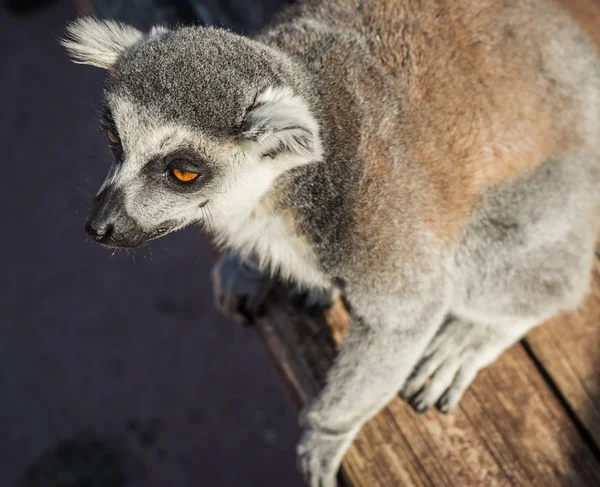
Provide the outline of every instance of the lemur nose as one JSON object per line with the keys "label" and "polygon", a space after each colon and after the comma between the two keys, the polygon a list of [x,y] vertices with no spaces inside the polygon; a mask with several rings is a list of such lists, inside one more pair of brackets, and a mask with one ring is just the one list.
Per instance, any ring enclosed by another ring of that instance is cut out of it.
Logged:
{"label": "lemur nose", "polygon": [[101,241],[109,238],[112,233],[114,228],[112,224],[107,224],[96,226],[89,222],[89,221],[85,223],[85,230],[91,238],[97,241]]}

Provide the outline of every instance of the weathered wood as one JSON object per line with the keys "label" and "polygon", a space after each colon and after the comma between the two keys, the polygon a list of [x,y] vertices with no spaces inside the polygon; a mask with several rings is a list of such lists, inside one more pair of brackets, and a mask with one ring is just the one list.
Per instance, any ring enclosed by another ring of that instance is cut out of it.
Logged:
{"label": "weathered wood", "polygon": [[[344,459],[343,474],[347,483],[357,486],[399,485],[430,486],[494,486],[498,485],[583,486],[600,485],[600,464],[593,448],[588,444],[522,345],[517,344],[495,364],[481,372],[455,412],[447,417],[433,410],[420,416],[398,398],[392,401],[386,409],[366,424]],[[267,308],[267,315],[257,322],[257,330],[298,405],[302,405],[319,390],[328,368],[335,357],[336,343],[330,336],[329,327],[323,316],[303,316],[289,304],[281,291],[273,296]],[[344,313],[339,302],[336,309],[329,311],[329,321],[335,321],[336,330],[344,329]],[[593,301],[592,306],[582,310],[591,324],[600,312],[600,303]],[[582,360],[581,367],[591,370]]]}
{"label": "weathered wood", "polygon": [[600,447],[600,261],[597,259],[592,275],[592,291],[578,313],[568,314],[557,318],[531,332],[526,341],[530,349],[553,382],[566,402],[593,438],[596,445]]}

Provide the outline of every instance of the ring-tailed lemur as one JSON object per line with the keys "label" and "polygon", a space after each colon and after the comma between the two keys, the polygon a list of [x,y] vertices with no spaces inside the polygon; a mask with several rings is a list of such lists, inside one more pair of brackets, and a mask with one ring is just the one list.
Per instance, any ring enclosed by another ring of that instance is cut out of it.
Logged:
{"label": "ring-tailed lemur", "polygon": [[294,8],[252,40],[214,27],[157,28],[146,34],[126,25],[83,18],[70,25],[65,45],[76,61],[108,69],[104,120],[115,163],[92,203],[85,228],[96,241],[109,246],[133,246],[197,222],[233,253],[216,272],[229,294],[252,284],[258,295],[267,284],[241,264],[250,261],[267,274],[277,274],[311,288],[325,288],[340,279],[353,314],[349,331],[323,391],[304,412],[305,426],[298,449],[300,467],[311,486],[333,486],[342,455],[361,426],[400,390],[419,411],[436,404],[442,411],[452,410],[475,375],[533,327],[561,311],[575,309],[586,294],[598,224],[600,191],[600,68],[592,44],[578,24],[551,0],[498,1],[326,0]]}

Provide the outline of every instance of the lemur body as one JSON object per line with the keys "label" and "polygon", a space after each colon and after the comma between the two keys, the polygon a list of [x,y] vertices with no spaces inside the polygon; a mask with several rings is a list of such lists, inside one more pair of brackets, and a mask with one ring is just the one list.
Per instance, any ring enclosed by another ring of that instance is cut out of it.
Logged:
{"label": "lemur body", "polygon": [[[87,231],[102,244],[130,247],[197,221],[242,260],[253,260],[259,268],[311,287],[326,287],[339,279],[352,310],[352,324],[325,388],[304,413],[306,424],[298,451],[300,466],[311,486],[332,486],[341,457],[361,425],[400,390],[419,411],[436,404],[444,412],[454,407],[477,372],[529,330],[560,311],[574,309],[586,294],[599,219],[600,185],[600,68],[593,44],[574,20],[550,0],[492,1],[335,0],[296,7],[252,41],[220,30],[197,27],[174,30],[158,29],[146,35],[125,26],[82,19],[71,27],[67,47],[78,60],[106,68],[112,73],[106,95],[107,123],[117,159],[88,216]],[[245,278],[243,272],[232,276],[230,266],[224,280],[232,291]],[[183,171],[192,180],[178,180]]]}

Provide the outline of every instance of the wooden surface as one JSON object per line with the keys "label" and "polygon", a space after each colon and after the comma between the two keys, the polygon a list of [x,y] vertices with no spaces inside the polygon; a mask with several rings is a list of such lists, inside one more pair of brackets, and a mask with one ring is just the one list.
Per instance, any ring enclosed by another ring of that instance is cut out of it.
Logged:
{"label": "wooden surface", "polygon": [[534,330],[529,334],[525,341],[531,352],[565,399],[567,407],[571,410],[589,433],[596,445],[600,446],[600,270],[600,262],[597,258],[592,275],[592,291],[577,313],[561,316]]}
{"label": "wooden surface", "polygon": [[[600,378],[597,365],[600,354],[600,265],[597,261],[592,280],[592,292],[578,313],[563,316],[537,329],[524,342],[514,346],[489,368],[481,372],[453,414],[446,416],[433,410],[423,415],[417,414],[398,397],[386,409],[366,424],[344,459],[342,477],[345,484],[356,486],[458,486],[600,486],[600,425],[598,385]],[[288,301],[280,291],[269,302],[266,316],[257,321],[256,329],[298,407],[316,394],[336,353],[336,341],[331,336],[331,323],[339,340],[346,324],[346,315],[340,302],[323,317],[302,315]]]}

